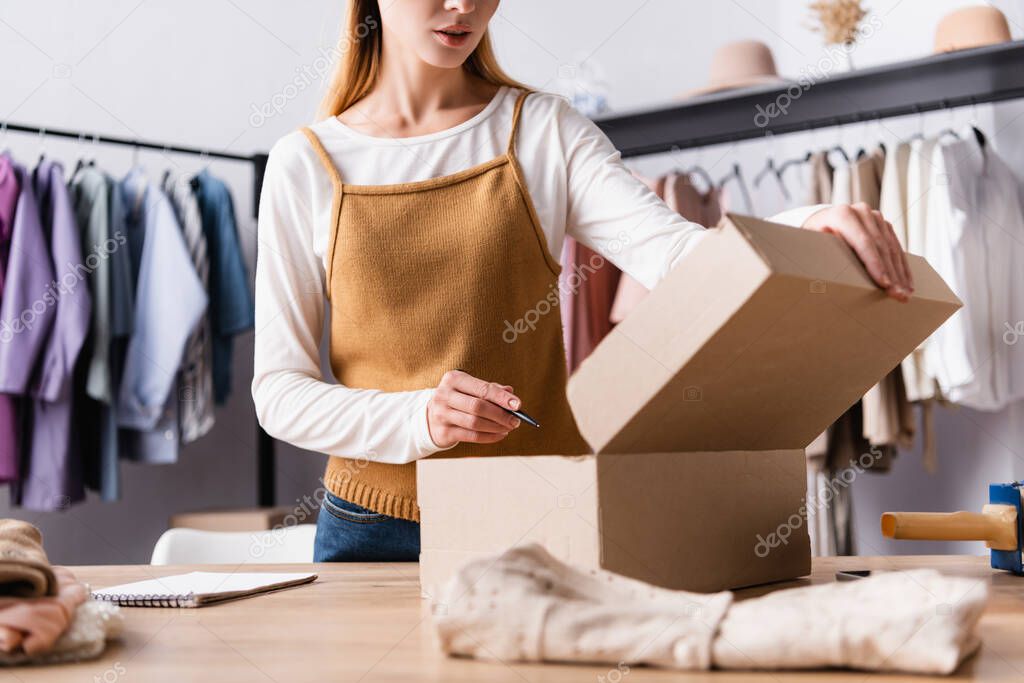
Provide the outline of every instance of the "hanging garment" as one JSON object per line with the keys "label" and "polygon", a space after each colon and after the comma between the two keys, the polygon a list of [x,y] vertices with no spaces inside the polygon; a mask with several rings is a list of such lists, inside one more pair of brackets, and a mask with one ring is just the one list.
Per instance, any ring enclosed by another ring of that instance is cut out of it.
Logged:
{"label": "hanging garment", "polygon": [[613,302],[622,274],[616,266],[603,257],[571,237],[567,237],[563,247],[562,270],[559,276],[559,287],[564,340],[566,347],[567,365],[571,374],[613,327],[610,317]]}
{"label": "hanging garment", "polygon": [[[545,302],[557,308],[559,299],[549,297],[557,286],[558,266],[541,234],[530,198],[521,183],[515,143],[525,92],[517,98],[505,153],[484,164],[450,176],[391,186],[347,185],[314,131],[303,129],[334,186],[337,243],[345,246],[332,251],[326,284],[332,307],[330,356],[333,373],[345,387],[373,387],[389,393],[436,385],[446,371],[459,367],[475,377],[503,377],[545,430],[516,429],[496,444],[461,443],[444,452],[446,456],[527,455],[545,453],[584,454],[590,450],[577,429],[565,392],[567,373],[559,312],[538,315],[515,340],[506,338],[507,322],[519,319]],[[341,499],[393,517],[418,521],[415,463],[395,465],[367,461],[354,468],[351,459],[331,457],[324,478],[325,487]],[[494,274],[515,272],[515,279],[497,278]],[[459,225],[457,236],[450,229],[453,218]]]}
{"label": "hanging garment", "polygon": [[[18,178],[9,155],[3,154],[0,158],[0,301],[2,301],[16,206],[20,192]],[[17,407],[15,397],[5,394],[0,394],[0,484],[16,480],[18,473],[18,459],[19,427]]]}
{"label": "hanging garment", "polygon": [[[925,252],[925,241],[928,230],[928,209],[932,175],[932,156],[936,141],[930,139],[916,139],[911,142],[907,163],[906,182],[907,205],[906,214],[907,252],[923,256]],[[925,348],[930,341],[925,340],[911,355],[902,366],[908,399],[912,401],[928,401],[932,399],[939,401],[943,399],[935,377],[929,374],[925,358]],[[927,415],[923,414],[923,418],[927,419]]]}
{"label": "hanging garment", "polygon": [[[883,215],[891,224],[902,247],[909,252],[909,218],[908,179],[911,160],[911,144],[900,141],[886,157],[882,180],[879,208]],[[926,471],[933,473],[937,470],[937,446],[933,427],[934,395],[934,380],[924,373],[923,347],[913,352],[900,365],[905,392],[909,402],[918,402],[921,414],[920,429],[922,440],[922,461]]]}
{"label": "hanging garment", "polygon": [[1022,212],[1018,179],[991,147],[981,143],[970,128],[960,138],[935,145],[932,156],[932,184],[928,197],[924,255],[965,304],[930,337],[925,347],[926,370],[936,378],[944,395],[954,402],[979,410],[996,411],[1024,397],[1024,345],[1018,342],[1017,323],[1024,320],[1024,218]]}
{"label": "hanging garment", "polygon": [[[812,556],[824,556],[836,554],[837,548],[835,529],[836,525],[833,512],[834,498],[829,484],[827,459],[830,434],[835,427],[833,425],[817,437],[805,450],[807,461],[807,485],[806,504],[808,528]],[[833,177],[833,169],[828,160],[828,153],[824,151],[813,153],[809,165],[812,170],[811,178],[812,182],[811,195],[824,205],[832,202]]]}
{"label": "hanging garment", "polygon": [[834,169],[831,189],[832,195],[832,204],[848,204],[852,203],[852,169],[850,163],[841,163]]}
{"label": "hanging garment", "polygon": [[[897,452],[897,447],[908,448],[912,445],[915,425],[914,418],[903,384],[902,371],[898,366],[863,396],[863,424],[864,436],[871,445],[882,447],[883,457],[875,461],[872,470],[887,471],[891,466],[891,461]],[[885,152],[877,148],[868,154],[863,155],[854,162],[851,168],[851,189],[853,202],[863,202],[873,209],[879,209],[883,174],[885,163]]]}
{"label": "hanging garment", "polygon": [[867,204],[873,209],[878,210],[880,203],[880,194],[886,155],[882,148],[876,147],[869,153],[863,153],[849,166],[850,172],[851,202],[863,202]]}
{"label": "hanging garment", "polygon": [[48,254],[55,277],[47,292],[54,299],[49,303],[55,310],[54,322],[35,372],[32,399],[26,404],[28,429],[22,449],[24,467],[15,496],[17,503],[28,509],[44,511],[61,510],[84,499],[83,454],[73,429],[72,413],[75,403],[73,380],[76,363],[90,327],[92,301],[87,282],[88,268],[82,257],[80,235],[61,165],[45,159],[39,163],[32,177],[35,192],[41,208],[42,229],[49,246]]}
{"label": "hanging garment", "polygon": [[[906,165],[906,250],[912,254],[925,255],[925,241],[929,230],[928,221],[929,196],[932,184],[932,156],[936,140],[929,138],[919,138],[910,142],[910,150]],[[925,348],[929,343],[927,339],[902,363],[903,377],[907,398],[922,401],[942,398],[935,378],[929,374],[925,358]]]}
{"label": "hanging garment", "polygon": [[[703,193],[695,187],[690,175],[671,173],[653,182],[645,180],[649,187],[674,211],[688,220],[704,226],[715,226],[721,218],[720,193],[715,187]],[[611,323],[621,322],[636,305],[649,294],[649,290],[628,275],[622,275],[610,314]]]}
{"label": "hanging garment", "polygon": [[174,388],[187,340],[206,309],[207,296],[196,273],[169,200],[158,188],[147,181],[139,170],[133,170],[120,184],[126,211],[126,229],[136,277],[134,328],[127,348],[117,407],[118,424],[126,429],[122,437],[124,457],[151,463],[171,463],[177,460],[179,441],[178,418],[179,400]]}
{"label": "hanging garment", "polygon": [[[559,280],[561,314],[568,369],[571,374],[610,331],[616,321],[612,315],[613,305],[623,279],[631,279],[603,257],[587,247],[578,243],[574,238],[566,235],[563,247]],[[655,181],[636,176],[661,197],[656,185],[663,183],[663,177]]]}
{"label": "hanging garment", "polygon": [[[44,349],[56,316],[56,309],[50,293],[54,278],[53,265],[31,177],[25,168],[15,163],[11,163],[20,189],[12,227],[2,301],[0,305],[0,392],[23,397],[31,396],[33,373]],[[6,473],[20,472],[20,453],[11,452],[3,454],[7,459],[0,467]],[[20,409],[18,433],[25,435],[25,411]],[[25,449],[21,439],[18,446],[19,451]]]}
{"label": "hanging garment", "polygon": [[203,231],[207,242],[209,269],[210,318],[212,334],[212,369],[215,401],[220,405],[226,401],[231,389],[232,355],[233,337],[254,327],[254,304],[237,230],[233,201],[229,189],[223,182],[205,170],[193,178],[193,185],[201,214]]}
{"label": "hanging garment", "polygon": [[812,204],[832,204],[833,169],[828,159],[828,152],[820,151],[812,154],[809,164],[811,171],[812,186],[810,195]]}
{"label": "hanging garment", "polygon": [[103,501],[114,501],[120,498],[120,441],[116,415],[116,400],[123,364],[124,351],[133,326],[134,278],[124,216],[124,208],[118,184],[109,176],[92,166],[82,166],[73,177],[70,186],[77,222],[81,232],[82,252],[89,269],[89,279],[93,302],[90,333],[87,338],[76,370],[75,391],[78,398],[75,411],[76,431],[82,444],[85,487],[97,491]]}
{"label": "hanging garment", "polygon": [[703,594],[665,589],[599,569],[581,570],[560,562],[536,543],[466,563],[441,589],[431,608],[442,652],[504,662],[535,661],[606,663],[621,669],[643,664],[684,670],[731,669],[821,669],[843,667],[866,670],[950,674],[981,645],[976,627],[988,601],[988,585],[973,579],[943,576],[938,571],[885,572],[856,582],[836,582],[790,589],[735,602],[731,592]]}
{"label": "hanging garment", "polygon": [[927,232],[927,222],[930,190],[932,189],[932,157],[937,140],[930,138],[919,139],[911,141],[907,169],[907,247],[910,252],[919,255],[924,255]]}
{"label": "hanging garment", "polygon": [[[183,444],[188,444],[208,433],[214,423],[214,412],[210,316],[202,316],[186,345],[181,372],[178,382],[181,405],[180,416],[181,440]],[[194,267],[204,289],[208,292],[209,266],[207,246],[198,203],[189,183],[182,178],[175,180],[168,171],[164,176],[162,185],[164,193],[170,198]]]}
{"label": "hanging garment", "polygon": [[891,152],[885,155],[879,199],[879,209],[883,215],[892,225],[895,233],[902,247],[907,250],[908,240],[908,189],[907,184],[911,145],[906,142],[899,142],[894,147]]}

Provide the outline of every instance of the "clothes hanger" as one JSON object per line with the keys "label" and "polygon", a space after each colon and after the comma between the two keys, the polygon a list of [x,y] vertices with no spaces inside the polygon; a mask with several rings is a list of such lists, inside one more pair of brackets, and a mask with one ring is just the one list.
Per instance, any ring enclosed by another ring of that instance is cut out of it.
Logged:
{"label": "clothes hanger", "polygon": [[755,188],[759,188],[764,178],[769,174],[771,174],[778,178],[778,172],[775,165],[774,158],[768,157],[767,162],[760,172],[756,174],[753,180],[753,184]]}
{"label": "clothes hanger", "polygon": [[39,139],[40,155],[37,164],[41,163],[45,159],[46,155],[46,128],[40,128],[39,133]]}
{"label": "clothes hanger", "polygon": [[841,145],[836,145],[831,147],[826,150],[826,154],[829,155],[834,152],[836,152],[840,154],[845,162],[848,163],[850,162],[850,157],[846,152]]}
{"label": "clothes hanger", "polygon": [[199,189],[199,175],[208,170],[211,162],[209,152],[208,150],[202,150],[200,157],[201,170],[190,179],[190,184],[193,190],[195,191]]}
{"label": "clothes hanger", "polygon": [[[80,154],[70,178],[69,181],[74,179],[77,175],[87,164],[84,153],[80,153]],[[81,133],[78,137],[78,147],[80,152],[85,142],[85,134]]]}
{"label": "clothes hanger", "polygon": [[977,113],[977,109],[978,101],[972,96],[970,100],[971,105],[970,128],[976,140],[980,147],[985,148],[987,141],[985,134],[979,128]]}
{"label": "clothes hanger", "polygon": [[[837,135],[838,140],[837,143],[825,149],[826,159],[830,161],[829,157],[834,153],[837,153],[841,156],[844,163],[849,164],[851,161],[850,157],[844,148],[845,127],[840,119],[836,119]],[[834,168],[836,166],[832,164]]]}
{"label": "clothes hanger", "polygon": [[924,127],[924,115],[919,106],[914,104],[914,110],[917,116],[918,130],[904,141],[908,143],[918,140],[925,140]]}
{"label": "clothes hanger", "polygon": [[960,135],[955,129],[955,117],[953,108],[948,105],[948,102],[943,101],[942,105],[949,115],[949,126],[941,130],[935,138],[940,139],[950,136],[957,140],[960,140]]}
{"label": "clothes hanger", "polygon": [[879,140],[877,147],[881,150],[884,155],[888,152],[885,142],[884,127],[881,123],[881,117],[880,113],[876,112],[873,122],[875,128],[874,137]]}
{"label": "clothes hanger", "polygon": [[753,184],[755,188],[759,188],[764,179],[770,175],[774,178],[779,189],[786,201],[790,201],[790,196],[788,190],[785,186],[779,169],[775,161],[775,144],[773,134],[769,132],[765,135],[768,137],[769,152],[765,167],[754,177]]}
{"label": "clothes hanger", "polygon": [[9,153],[9,149],[6,144],[8,137],[8,123],[5,119],[0,126],[0,146],[0,155],[6,155]]}
{"label": "clothes hanger", "polygon": [[87,161],[87,166],[92,167],[96,166],[98,154],[97,154],[99,147],[99,138],[98,134],[93,134],[92,139],[92,150],[93,154],[92,158]]}
{"label": "clothes hanger", "polygon": [[[867,139],[868,134],[866,121],[868,120],[866,118],[861,122],[863,127],[861,134],[857,136],[857,139],[862,142]],[[858,161],[866,157],[868,153],[863,146],[858,146],[855,158]]]}
{"label": "clothes hanger", "polygon": [[738,163],[734,163],[731,171],[721,178],[717,186],[718,190],[722,190],[728,181],[733,180],[739,185],[740,192],[744,202],[747,213],[752,213],[753,210],[751,198],[742,174],[742,171]]}
{"label": "clothes hanger", "polygon": [[811,160],[813,155],[811,151],[807,151],[803,156],[790,159],[785,161],[777,168],[777,172],[781,179],[787,169],[811,162]]}

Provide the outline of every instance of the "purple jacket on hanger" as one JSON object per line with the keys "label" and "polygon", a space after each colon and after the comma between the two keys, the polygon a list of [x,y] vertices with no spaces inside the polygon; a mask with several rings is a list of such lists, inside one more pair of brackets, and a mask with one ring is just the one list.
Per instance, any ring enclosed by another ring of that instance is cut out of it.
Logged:
{"label": "purple jacket on hanger", "polygon": [[[5,274],[7,267],[15,210],[20,190],[18,176],[8,155],[1,155],[0,160],[0,302],[3,298]],[[12,396],[0,393],[0,483],[10,482],[17,477],[18,428],[15,400]]]}
{"label": "purple jacket on hanger", "polygon": [[[11,235],[0,313],[0,392],[20,396],[30,393],[32,373],[52,327],[56,312],[50,288],[53,280],[53,267],[31,179],[24,167],[12,162],[19,189]],[[3,468],[7,471],[18,471],[18,453],[2,453],[4,459]]]}
{"label": "purple jacket on hanger", "polygon": [[41,211],[43,233],[47,238],[55,276],[51,288],[55,320],[34,376],[31,406],[30,431],[23,448],[26,471],[22,473],[18,502],[26,508],[37,510],[57,510],[84,499],[83,459],[71,434],[73,401],[72,382],[75,365],[90,327],[92,304],[87,282],[88,265],[83,262],[80,237],[62,167],[57,163],[43,159],[33,174],[33,182]]}

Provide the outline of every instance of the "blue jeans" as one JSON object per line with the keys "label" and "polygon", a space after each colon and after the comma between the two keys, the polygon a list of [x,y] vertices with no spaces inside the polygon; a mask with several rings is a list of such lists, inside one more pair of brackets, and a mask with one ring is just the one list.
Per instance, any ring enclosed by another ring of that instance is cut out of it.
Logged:
{"label": "blue jeans", "polygon": [[340,562],[417,561],[420,548],[419,523],[383,515],[346,501],[330,493],[325,494],[318,517],[314,549],[314,562]]}

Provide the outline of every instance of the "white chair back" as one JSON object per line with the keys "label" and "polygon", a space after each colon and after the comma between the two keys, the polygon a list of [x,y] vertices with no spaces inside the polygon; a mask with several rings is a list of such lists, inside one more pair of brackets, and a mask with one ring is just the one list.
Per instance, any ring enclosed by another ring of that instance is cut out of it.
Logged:
{"label": "white chair back", "polygon": [[151,561],[152,565],[185,564],[229,564],[304,563],[312,561],[316,525],[311,523],[267,530],[244,532],[223,532],[178,528],[171,529],[163,533],[154,546]]}

